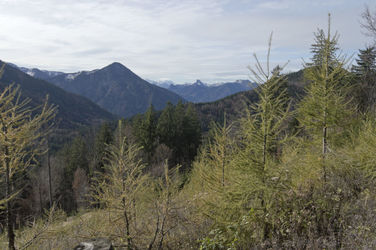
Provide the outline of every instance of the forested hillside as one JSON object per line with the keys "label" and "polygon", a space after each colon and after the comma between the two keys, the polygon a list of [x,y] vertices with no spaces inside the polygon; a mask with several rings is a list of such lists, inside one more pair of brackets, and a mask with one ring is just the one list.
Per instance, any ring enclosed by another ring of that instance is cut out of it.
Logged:
{"label": "forested hillside", "polygon": [[[282,65],[270,65],[270,59],[273,55],[271,35],[265,64],[254,55],[255,67],[250,67],[250,74],[258,85],[256,89],[236,94],[212,103],[192,104],[170,103],[159,113],[150,105],[145,114],[80,131],[76,137],[56,152],[49,151],[43,135],[51,129],[48,125],[56,111],[47,109],[24,110],[17,101],[17,91],[0,95],[0,143],[2,151],[1,185],[0,218],[1,225],[6,225],[0,235],[0,247],[12,249],[71,249],[77,246],[103,245],[117,249],[376,249],[376,114],[376,49],[372,46],[360,49],[353,64],[341,52],[338,33],[331,31],[329,14],[328,28],[316,30],[311,48],[311,58],[299,72],[285,74]],[[376,43],[375,16],[365,9],[364,22]]]}
{"label": "forested hillside", "polygon": [[[215,122],[223,124],[225,116],[228,121],[234,122],[245,116],[250,106],[259,100],[257,92],[257,89],[241,92],[224,98],[214,102],[202,103],[195,104],[195,107],[200,120],[203,131],[208,131],[210,127],[210,122]],[[304,87],[307,83],[307,80],[304,79],[304,69],[297,72],[286,74],[286,90],[293,104],[296,104],[304,95]]]}

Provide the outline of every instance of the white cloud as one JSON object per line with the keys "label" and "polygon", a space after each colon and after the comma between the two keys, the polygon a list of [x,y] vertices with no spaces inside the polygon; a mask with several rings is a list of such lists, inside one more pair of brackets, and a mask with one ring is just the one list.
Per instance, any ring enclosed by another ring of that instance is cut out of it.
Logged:
{"label": "white cloud", "polygon": [[340,41],[344,51],[352,53],[366,44],[366,38],[360,34],[359,18],[365,3],[371,3],[371,0],[358,1],[348,0],[319,0],[315,1],[301,0],[200,0],[117,0],[113,1],[95,0],[67,0],[63,1],[53,0],[0,0],[0,24],[0,59],[26,66],[35,66],[45,69],[67,71],[87,70],[102,67],[114,61],[119,61],[144,78],[153,79],[168,78],[180,83],[193,81],[198,78],[208,81],[234,80],[238,78],[247,78],[248,73],[246,66],[252,63],[252,53],[257,52],[261,58],[265,52],[269,32],[274,31],[273,51],[272,58],[275,65],[290,60],[289,69],[298,69],[301,64],[301,57],[308,57],[309,47],[313,39],[313,33],[317,27],[326,27],[326,14],[331,11],[333,18],[333,28],[338,30],[341,35]]}

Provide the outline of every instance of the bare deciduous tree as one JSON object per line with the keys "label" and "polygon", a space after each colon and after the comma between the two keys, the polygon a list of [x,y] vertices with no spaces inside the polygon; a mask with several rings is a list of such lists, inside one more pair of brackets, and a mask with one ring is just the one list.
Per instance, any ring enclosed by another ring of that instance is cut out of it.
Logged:
{"label": "bare deciduous tree", "polygon": [[363,21],[360,26],[366,30],[365,34],[369,36],[374,38],[374,39],[376,43],[376,9],[373,13],[370,9],[369,6],[366,6],[364,11],[362,14]]}

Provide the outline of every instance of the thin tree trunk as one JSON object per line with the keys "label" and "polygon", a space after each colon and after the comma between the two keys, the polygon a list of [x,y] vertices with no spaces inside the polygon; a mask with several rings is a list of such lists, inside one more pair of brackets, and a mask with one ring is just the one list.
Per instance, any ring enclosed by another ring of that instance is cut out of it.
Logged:
{"label": "thin tree trunk", "polygon": [[7,146],[5,146],[5,157],[6,177],[6,192],[5,196],[7,200],[6,205],[6,219],[8,234],[8,249],[11,250],[15,250],[15,236],[13,226],[14,223],[12,213],[11,211],[12,207],[11,201],[9,200],[11,191],[10,174],[10,168],[9,155],[9,151]]}
{"label": "thin tree trunk", "polygon": [[326,125],[323,129],[322,148],[323,162],[323,173],[325,183],[326,181],[327,176],[326,171],[326,165],[325,161],[327,152],[327,128]]}
{"label": "thin tree trunk", "polygon": [[222,165],[222,185],[224,188],[225,184],[225,178],[224,180],[225,176],[224,178],[225,174],[225,166],[226,150],[226,145],[225,143],[224,148],[222,154],[222,163],[221,161]]}
{"label": "thin tree trunk", "polygon": [[48,146],[47,151],[48,149],[47,154],[47,159],[48,171],[49,187],[49,203],[51,209],[52,207],[53,202],[52,195],[52,186],[51,173],[50,156],[49,147],[48,138],[47,141],[47,148]]}
{"label": "thin tree trunk", "polygon": [[155,207],[156,205],[157,216],[156,229],[154,233],[154,235],[150,243],[149,242],[148,250],[151,250],[156,240],[157,236],[159,232],[159,215],[158,206],[156,203]]}
{"label": "thin tree trunk", "polygon": [[[266,124],[264,124],[265,128],[264,126],[263,146],[263,160],[262,165],[263,163],[262,180],[263,184],[265,185],[265,179],[266,163],[267,137],[267,133]],[[265,221],[264,224],[264,231],[263,239],[265,242],[268,238],[269,234],[269,227],[268,222]],[[262,192],[262,198],[261,203],[264,213],[264,217],[267,213],[267,212],[264,195]]]}
{"label": "thin tree trunk", "polygon": [[222,146],[223,146],[222,157],[222,185],[224,188],[225,182],[224,178],[225,173],[225,169],[226,151],[227,142],[226,119],[226,113],[224,113],[224,123],[222,131],[222,136],[226,137],[225,138],[225,140]]}
{"label": "thin tree trunk", "polygon": [[130,230],[129,225],[130,227],[129,223],[129,219],[125,208],[124,209],[124,214],[126,226],[126,230],[127,242],[127,249],[131,250],[132,249],[131,244]]}
{"label": "thin tree trunk", "polygon": [[38,183],[39,200],[40,210],[40,214],[42,214],[43,210],[42,195],[41,189],[41,185],[42,184]]}
{"label": "thin tree trunk", "polygon": [[[126,202],[124,196],[122,199],[123,211],[125,222],[126,229],[127,245],[127,249],[130,250],[132,249],[131,245],[130,228],[130,223],[126,207]],[[122,188],[123,194],[125,191],[125,187],[124,178],[122,181]]]}

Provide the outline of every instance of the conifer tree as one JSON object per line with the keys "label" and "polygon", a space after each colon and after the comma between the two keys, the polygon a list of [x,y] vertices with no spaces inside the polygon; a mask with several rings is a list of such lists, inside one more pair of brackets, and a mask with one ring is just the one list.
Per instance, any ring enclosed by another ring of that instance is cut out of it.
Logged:
{"label": "conifer tree", "polygon": [[[324,63],[324,59],[326,56],[329,64],[329,65],[334,64],[336,61],[336,54],[339,49],[338,44],[339,35],[336,33],[328,40],[325,33],[323,29],[319,29],[314,33],[315,39],[315,43],[311,45],[311,53],[313,54],[312,59],[311,57],[312,63],[307,64],[310,66],[319,66],[323,64]],[[329,17],[330,19],[330,14]]]}
{"label": "conifer tree", "polygon": [[196,172],[196,178],[202,180],[203,189],[207,191],[222,192],[224,187],[229,184],[229,178],[230,172],[229,167],[234,156],[235,146],[234,138],[232,136],[232,124],[228,125],[225,120],[223,126],[213,122],[209,134],[209,138],[206,144],[203,145],[194,166],[195,167],[194,172]]}
{"label": "conifer tree", "polygon": [[183,129],[182,137],[180,143],[184,145],[183,153],[186,161],[188,165],[190,165],[197,153],[197,150],[201,142],[201,125],[197,116],[197,114],[192,104],[188,104],[185,111],[183,120],[183,124],[182,131]]}
{"label": "conifer tree", "polygon": [[172,103],[168,102],[161,115],[158,120],[157,129],[157,133],[159,137],[161,143],[162,143],[168,146],[168,147],[172,147],[173,143],[175,139],[175,135],[176,129],[174,115],[174,107]]}
{"label": "conifer tree", "polygon": [[[219,232],[219,228],[226,227],[227,222],[231,223],[233,207],[228,199],[228,191],[232,190],[231,185],[233,185],[233,179],[236,179],[233,162],[237,152],[237,147],[234,137],[233,124],[227,124],[226,122],[222,125],[212,122],[209,134],[209,138],[200,148],[198,155],[193,163],[193,168],[191,172],[189,185],[185,185],[188,190],[193,190],[195,196],[201,197],[197,199],[192,210],[196,210],[200,213],[199,217],[203,215],[213,221],[216,229],[214,229],[216,236]],[[220,243],[213,239],[215,245],[221,245],[223,248],[227,243]],[[207,249],[204,243],[201,246],[202,249]],[[232,237],[228,236],[228,241],[231,242]],[[208,249],[216,248],[213,246]]]}
{"label": "conifer tree", "polygon": [[63,148],[64,169],[63,174],[63,181],[60,187],[60,191],[62,195],[62,199],[61,203],[64,209],[69,212],[77,210],[77,205],[74,199],[72,182],[73,183],[75,171],[78,169],[82,169],[86,174],[89,174],[89,168],[88,153],[87,146],[82,136],[76,136],[72,142]]}
{"label": "conifer tree", "polygon": [[184,135],[184,126],[186,126],[186,124],[184,124],[185,110],[184,106],[180,100],[175,107],[173,114],[173,123],[175,127],[174,128],[175,131],[174,136],[172,139],[172,144],[167,146],[169,146],[173,149],[174,153],[174,160],[176,160],[172,163],[176,164],[180,163],[184,161],[184,154],[185,146],[182,140]]}
{"label": "conifer tree", "polygon": [[93,173],[95,171],[99,171],[103,172],[104,162],[104,158],[106,150],[107,145],[111,144],[113,140],[113,133],[109,123],[103,123],[99,129],[98,133],[96,135],[94,143],[94,150],[95,152],[94,157],[94,171],[92,169],[90,174],[93,175]]}
{"label": "conifer tree", "polygon": [[20,92],[20,88],[13,85],[6,86],[0,95],[0,159],[1,165],[0,172],[5,184],[5,191],[4,198],[0,203],[5,204],[6,216],[6,221],[8,236],[8,249],[15,250],[15,241],[14,226],[15,220],[13,212],[13,201],[19,194],[23,187],[22,178],[28,169],[36,164],[37,160],[36,156],[43,154],[42,146],[47,135],[51,129],[52,123],[50,123],[56,112],[56,107],[48,105],[48,100],[42,105],[40,113],[36,109],[29,106],[31,100],[26,98],[22,98]]}
{"label": "conifer tree", "polygon": [[[285,77],[280,74],[282,67],[272,70],[269,63],[272,35],[269,41],[269,46],[266,67],[262,66],[255,54],[256,63],[255,68],[249,67],[254,79],[259,85],[256,90],[260,100],[252,106],[247,115],[240,123],[241,128],[239,136],[239,148],[231,158],[231,168],[227,168],[228,174],[221,172],[216,174],[217,184],[217,194],[213,199],[220,208],[214,218],[220,230],[216,234],[225,232],[226,245],[231,246],[235,240],[239,244],[243,241],[250,242],[254,240],[260,241],[269,239],[270,235],[273,231],[271,217],[271,208],[276,201],[281,198],[278,186],[281,182],[280,171],[277,166],[281,145],[286,138],[285,133],[286,122],[289,115],[290,107],[288,103],[287,92],[285,86]],[[223,164],[227,166],[227,160],[223,161],[226,152],[223,147],[224,139],[228,138],[228,130],[224,127],[217,135],[209,148],[210,150],[206,158],[209,163],[213,158],[218,160],[215,165],[219,165],[218,169],[226,171],[226,167],[222,168]],[[251,231],[256,226],[262,230]]]}
{"label": "conifer tree", "polygon": [[[330,23],[330,14],[328,21],[328,30],[322,45],[322,53],[318,54],[318,64],[314,66],[306,68],[305,73],[305,77],[310,83],[306,89],[306,95],[300,103],[298,109],[298,119],[301,125],[312,138],[321,140],[321,145],[322,157],[324,160],[331,149],[331,145],[335,145],[335,134],[344,131],[338,128],[345,128],[353,112],[348,107],[349,101],[345,94],[346,86],[349,80],[349,74],[344,68],[346,63],[345,59],[339,57],[333,54],[333,38],[335,41],[337,35],[331,36]],[[323,163],[323,177],[326,178],[326,172],[325,163]]]}
{"label": "conifer tree", "polygon": [[156,147],[157,137],[156,128],[157,130],[157,120],[155,111],[153,105],[151,105],[148,109],[139,123],[135,129],[137,138],[140,145],[146,153],[147,155],[147,161],[150,162],[151,160],[152,154],[153,154]]}
{"label": "conifer tree", "polygon": [[360,108],[360,110],[364,112],[370,109],[373,109],[376,102],[376,51],[375,47],[368,47],[363,50],[359,50],[358,58],[356,60],[357,65],[352,66],[352,71],[355,75],[355,81],[356,87],[355,85],[356,95]]}
{"label": "conifer tree", "polygon": [[[127,249],[135,249],[133,239],[135,236],[136,232],[133,226],[136,219],[137,200],[142,196],[140,192],[145,186],[146,176],[141,174],[144,167],[139,158],[139,152],[141,148],[135,144],[128,142],[126,137],[119,133],[116,143],[108,147],[106,161],[105,172],[99,176],[93,186],[93,199],[98,202],[101,207],[107,209],[111,215],[110,222],[116,227],[120,222],[123,234],[120,236],[126,243]],[[118,131],[122,131],[122,122],[119,121]]]}
{"label": "conifer tree", "polygon": [[278,152],[285,138],[285,128],[290,109],[285,82],[287,78],[279,73],[283,67],[279,67],[279,70],[271,70],[269,64],[270,52],[272,35],[269,41],[269,46],[266,69],[262,67],[255,54],[256,63],[255,68],[249,68],[256,81],[259,85],[256,91],[260,100],[253,105],[246,118],[241,123],[242,128],[241,135],[244,139],[242,148],[245,148],[239,154],[237,161],[239,171],[240,185],[237,187],[240,192],[240,201],[243,207],[250,209],[261,208],[260,214],[262,222],[262,231],[260,237],[265,240],[269,238],[272,228],[272,224],[269,220],[268,215],[268,209],[271,207],[278,192],[276,189],[280,174],[276,164],[278,161]]}

